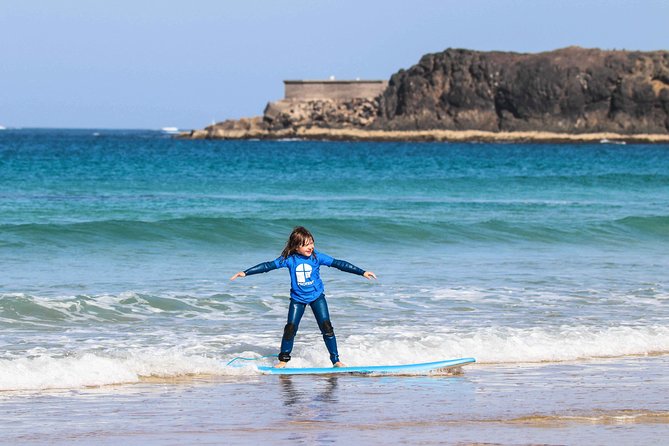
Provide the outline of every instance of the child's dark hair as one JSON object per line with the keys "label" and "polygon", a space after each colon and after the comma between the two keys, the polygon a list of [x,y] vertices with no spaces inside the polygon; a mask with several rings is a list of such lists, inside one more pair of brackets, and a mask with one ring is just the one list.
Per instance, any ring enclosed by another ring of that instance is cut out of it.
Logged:
{"label": "child's dark hair", "polygon": [[[295,253],[299,247],[303,246],[309,243],[315,241],[313,236],[305,227],[299,226],[294,228],[290,235],[288,240],[281,254],[282,258],[286,258]],[[313,253],[312,256],[316,256]]]}

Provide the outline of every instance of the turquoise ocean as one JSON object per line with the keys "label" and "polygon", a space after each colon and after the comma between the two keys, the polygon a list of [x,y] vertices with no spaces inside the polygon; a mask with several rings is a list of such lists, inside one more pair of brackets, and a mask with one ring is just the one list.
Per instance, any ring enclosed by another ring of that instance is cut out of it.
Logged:
{"label": "turquoise ocean", "polygon": [[[669,339],[669,147],[665,145],[569,144],[397,143],[296,141],[184,141],[154,131],[10,129],[0,132],[0,392],[80,391],[91,386],[130,385],[152,379],[206,376],[237,380],[259,379],[252,361],[236,368],[225,365],[236,356],[256,358],[277,353],[288,304],[290,284],[286,269],[229,282],[235,272],[278,257],[293,226],[304,225],[315,235],[316,249],[376,273],[378,282],[326,268],[321,271],[343,362],[352,365],[395,364],[474,356],[478,364],[466,368],[462,379],[497,368],[530,370],[547,365],[603,363],[624,367],[637,360],[661,376],[667,372]],[[328,366],[328,356],[311,313],[306,313],[297,338],[291,366]],[[630,405],[638,410],[669,410],[665,402],[654,406]]]}

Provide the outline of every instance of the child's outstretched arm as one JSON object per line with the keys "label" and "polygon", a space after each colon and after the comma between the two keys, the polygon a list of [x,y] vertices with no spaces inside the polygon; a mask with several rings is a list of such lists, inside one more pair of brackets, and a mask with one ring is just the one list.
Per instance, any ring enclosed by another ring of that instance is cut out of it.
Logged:
{"label": "child's outstretched arm", "polygon": [[354,274],[361,275],[369,280],[378,278],[373,272],[369,271],[365,271],[358,267],[348,262],[341,260],[337,259],[333,259],[331,266],[342,271]]}
{"label": "child's outstretched arm", "polygon": [[248,269],[244,271],[241,271],[237,273],[230,278],[231,281],[236,279],[240,277],[244,277],[248,275],[251,275],[268,272],[278,268],[274,262],[263,262]]}

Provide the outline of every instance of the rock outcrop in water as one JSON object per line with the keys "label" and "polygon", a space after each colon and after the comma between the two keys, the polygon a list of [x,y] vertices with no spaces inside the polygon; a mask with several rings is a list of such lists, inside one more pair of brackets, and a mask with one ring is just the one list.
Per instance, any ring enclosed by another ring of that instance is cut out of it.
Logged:
{"label": "rock outcrop in water", "polygon": [[335,100],[331,99],[300,101],[284,100],[268,104],[265,110],[263,119],[270,130],[281,130],[289,128],[310,127],[333,128],[362,128],[369,127],[377,118],[379,107],[378,99],[357,98],[348,100]]}
{"label": "rock outcrop in water", "polygon": [[484,52],[450,49],[443,52],[424,56],[417,65],[394,74],[380,100],[379,119],[374,123],[375,128],[390,130],[443,129],[454,130],[521,131],[544,131],[574,133],[597,132],[637,133],[669,133],[669,51],[647,52],[607,51],[571,47],[555,51],[536,54],[524,54],[504,52]]}
{"label": "rock outcrop in water", "polygon": [[269,103],[266,108],[262,117],[244,118],[237,120],[229,120],[209,126],[202,131],[193,132],[190,137],[213,138],[273,138],[302,137],[304,132],[312,129],[327,130],[348,130],[369,128],[374,123],[378,116],[379,102],[378,98],[373,99],[357,98],[348,100],[321,99],[304,101],[284,100]]}
{"label": "rock outcrop in water", "polygon": [[[268,104],[262,117],[226,121],[183,136],[195,138],[275,138],[296,137],[328,139],[330,134],[333,139],[412,139],[411,132],[422,135],[414,139],[450,139],[450,132],[474,131],[496,135],[524,132],[550,132],[550,136],[542,139],[556,140],[555,135],[598,134],[605,132],[621,135],[642,134],[669,135],[669,52],[608,51],[571,47],[545,53],[527,54],[507,52],[484,52],[456,49],[423,56],[417,65],[392,75],[387,88],[381,96],[373,99],[292,101],[284,100]],[[484,135],[467,139],[496,139]],[[430,133],[447,136],[430,138]]]}

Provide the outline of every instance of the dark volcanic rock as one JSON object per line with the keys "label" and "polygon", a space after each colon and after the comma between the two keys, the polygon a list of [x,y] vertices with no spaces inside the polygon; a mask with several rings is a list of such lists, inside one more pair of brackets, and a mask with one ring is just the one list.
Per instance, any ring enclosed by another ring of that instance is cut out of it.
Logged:
{"label": "dark volcanic rock", "polygon": [[610,131],[620,133],[669,133],[669,51],[643,52],[609,51],[571,47],[546,53],[528,54],[501,52],[482,52],[453,49],[424,56],[418,64],[391,77],[388,88],[380,98],[379,115],[371,128],[387,130],[427,130],[431,129],[509,131],[543,131],[577,133]]}

